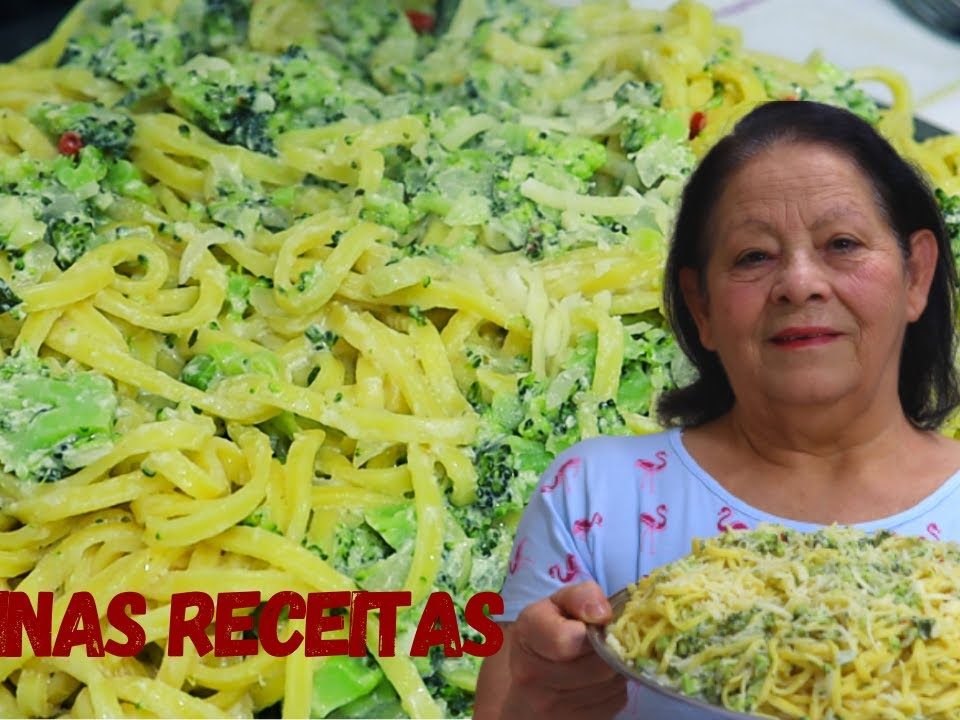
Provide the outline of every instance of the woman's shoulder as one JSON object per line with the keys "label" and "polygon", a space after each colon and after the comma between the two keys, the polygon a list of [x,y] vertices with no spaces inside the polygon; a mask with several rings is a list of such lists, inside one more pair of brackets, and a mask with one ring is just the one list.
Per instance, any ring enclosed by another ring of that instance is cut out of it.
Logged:
{"label": "woman's shoulder", "polygon": [[655,463],[658,459],[676,452],[676,437],[679,433],[679,429],[669,429],[653,433],[619,436],[603,435],[581,440],[557,455],[555,464],[560,465],[566,462],[578,460],[588,465],[602,464],[606,465],[627,462],[634,463],[643,459],[649,459]]}

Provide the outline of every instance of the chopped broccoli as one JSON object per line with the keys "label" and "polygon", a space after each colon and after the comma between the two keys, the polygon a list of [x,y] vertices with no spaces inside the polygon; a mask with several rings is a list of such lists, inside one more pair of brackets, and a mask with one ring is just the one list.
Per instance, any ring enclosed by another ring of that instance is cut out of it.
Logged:
{"label": "chopped broccoli", "polygon": [[661,83],[651,82],[640,82],[631,80],[624,83],[618,88],[613,97],[618,106],[627,106],[633,108],[660,106],[662,99],[663,89]]}
{"label": "chopped broccoli", "polygon": [[22,301],[4,280],[0,278],[0,314],[6,313],[21,303]]}
{"label": "chopped broccoli", "polygon": [[383,672],[369,656],[361,658],[337,656],[322,658],[314,674],[314,678],[310,717],[317,718],[330,717],[332,711],[371,695],[384,678]]}
{"label": "chopped broccoli", "polygon": [[134,122],[130,116],[122,112],[107,108],[98,103],[81,102],[66,104],[43,102],[31,109],[30,116],[37,125],[56,138],[68,131],[77,133],[85,146],[92,146],[107,154],[120,158],[126,154],[134,129]]}
{"label": "chopped broccoli", "polygon": [[623,411],[645,415],[652,414],[657,396],[666,390],[677,385],[683,385],[691,381],[694,371],[671,333],[662,323],[651,316],[650,320],[640,319],[625,326],[624,358],[616,406]]}
{"label": "chopped broccoli", "polygon": [[221,51],[238,44],[246,40],[249,23],[251,0],[184,0],[177,9],[176,18],[178,26],[187,32],[191,47],[196,52],[207,53]]}
{"label": "chopped broccoli", "polygon": [[20,250],[34,243],[43,239],[47,232],[46,225],[36,217],[39,213],[39,203],[30,198],[14,195],[0,196],[0,248]]}
{"label": "chopped broccoli", "polygon": [[181,381],[192,386],[205,391],[213,384],[218,377],[218,368],[216,363],[210,355],[206,354],[198,354],[185,364],[181,372]]}
{"label": "chopped broccoli", "polygon": [[141,22],[124,9],[109,20],[110,24],[108,28],[97,28],[93,33],[70,38],[58,64],[85,67],[95,75],[111,79],[125,86],[129,92],[122,102],[132,105],[140,100],[153,98],[163,87],[167,72],[183,62],[185,53],[179,28],[168,20],[156,17]]}
{"label": "chopped broccoli", "polygon": [[185,364],[181,372],[180,381],[206,391],[223,378],[249,373],[266,375],[275,379],[281,374],[276,356],[268,351],[261,351],[246,353],[233,343],[224,342],[212,345],[206,352],[197,354]]}
{"label": "chopped broccoli", "polygon": [[238,68],[223,58],[200,54],[193,57],[186,64],[171,69],[167,75],[170,91],[169,102],[177,112],[194,122],[215,138],[228,143],[241,145],[251,150],[268,154],[275,154],[273,141],[268,131],[269,114],[277,107],[274,98],[257,83],[257,78],[248,76],[247,68]]}
{"label": "chopped broccoli", "polygon": [[365,67],[379,45],[395,32],[403,33],[415,40],[413,30],[397,5],[379,0],[354,0],[350,2],[326,3],[323,9],[331,35],[328,39],[331,51],[338,55],[343,59]]}
{"label": "chopped broccoli", "polygon": [[364,205],[360,215],[363,219],[392,228],[402,233],[407,230],[414,218],[409,207],[405,204],[403,186],[386,178],[376,192],[364,194]]}
{"label": "chopped broccoli", "polygon": [[681,142],[687,139],[688,131],[687,125],[683,118],[677,113],[652,106],[639,106],[632,109],[624,122],[624,127],[620,137],[621,145],[626,152],[633,153],[655,141],[665,138],[673,144]]}
{"label": "chopped broccoli", "polygon": [[816,66],[816,73],[820,82],[809,89],[809,99],[840,106],[851,111],[874,126],[880,121],[880,112],[876,102],[864,91],[856,86],[854,79],[851,75],[834,64],[821,60]]}
{"label": "chopped broccoli", "polygon": [[113,444],[117,402],[113,383],[104,376],[95,373],[56,368],[48,362],[22,351],[17,355],[6,358],[0,364],[0,460],[4,470],[24,480],[43,482],[56,480],[90,463],[110,450]]}
{"label": "chopped broccoli", "polygon": [[86,146],[77,154],[78,162],[73,157],[61,156],[54,161],[52,170],[57,181],[67,189],[83,196],[90,196],[99,190],[98,183],[106,177],[109,169],[103,155],[96,147]]}
{"label": "chopped broccoli", "polygon": [[938,188],[935,191],[936,199],[940,207],[948,237],[955,260],[960,264],[960,195],[948,196],[942,189]]}
{"label": "chopped broccoli", "polygon": [[266,506],[262,505],[238,523],[246,526],[261,528],[276,534],[282,534],[278,525],[271,519],[269,511]]}
{"label": "chopped broccoli", "polygon": [[[407,718],[408,714],[403,709],[401,701],[392,684],[388,679],[383,678],[370,693],[362,696],[328,713],[325,717],[332,718]],[[318,672],[315,676],[318,680],[324,677]]]}
{"label": "chopped broccoli", "polygon": [[333,331],[327,330],[319,325],[315,324],[309,326],[304,333],[306,338],[313,346],[316,351],[331,350],[340,337]]}
{"label": "chopped broccoli", "polygon": [[334,546],[329,560],[338,571],[354,577],[358,572],[391,555],[394,551],[389,545],[372,527],[364,522],[354,527],[344,524],[339,526],[334,536]]}
{"label": "chopped broccoli", "polygon": [[57,218],[48,223],[45,241],[56,250],[56,263],[62,269],[68,268],[88,250],[98,244],[98,239],[92,219],[80,214],[72,213],[63,217]]}

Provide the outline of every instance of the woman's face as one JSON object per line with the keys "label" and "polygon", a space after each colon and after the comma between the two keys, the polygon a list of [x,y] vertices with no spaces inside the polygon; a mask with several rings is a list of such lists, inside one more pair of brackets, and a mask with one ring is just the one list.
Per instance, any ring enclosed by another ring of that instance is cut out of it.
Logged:
{"label": "woman's face", "polygon": [[930,230],[917,231],[910,239],[911,255],[905,260],[891,227],[882,215],[870,183],[849,159],[822,145],[782,142],[763,151],[732,176],[716,206],[708,231],[711,246],[702,289],[694,269],[681,270],[681,287],[698,327],[702,344],[719,355],[739,403],[775,403],[778,407],[827,404],[854,398],[856,407],[865,408],[875,400],[877,392],[890,393],[896,402],[900,351],[907,323],[918,319],[924,308],[936,260],[936,238]]}

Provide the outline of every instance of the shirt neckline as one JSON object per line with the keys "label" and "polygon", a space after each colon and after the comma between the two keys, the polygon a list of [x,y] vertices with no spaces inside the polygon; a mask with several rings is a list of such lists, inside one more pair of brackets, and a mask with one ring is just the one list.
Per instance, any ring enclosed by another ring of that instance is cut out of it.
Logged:
{"label": "shirt neckline", "polygon": [[[796,520],[771,514],[757,508],[730,492],[702,467],[687,450],[682,439],[683,428],[671,428],[668,432],[669,443],[687,469],[713,494],[717,496],[737,512],[758,522],[766,522],[784,525],[807,531],[812,531],[824,527],[818,523]],[[870,532],[883,529],[893,529],[903,525],[931,511],[957,489],[960,484],[960,468],[943,482],[938,488],[914,505],[897,513],[878,519],[850,524],[850,526]]]}

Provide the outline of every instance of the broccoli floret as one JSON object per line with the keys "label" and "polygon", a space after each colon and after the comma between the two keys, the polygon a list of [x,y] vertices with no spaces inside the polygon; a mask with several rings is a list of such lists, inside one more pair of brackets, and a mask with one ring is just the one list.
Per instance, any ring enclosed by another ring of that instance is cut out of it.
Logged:
{"label": "broccoli floret", "polygon": [[109,169],[106,161],[100,150],[92,146],[84,146],[75,157],[60,156],[53,162],[52,171],[57,181],[66,188],[87,198],[99,191],[98,183],[106,177]]}
{"label": "broccoli floret", "polygon": [[124,159],[110,161],[107,175],[102,184],[103,188],[109,190],[118,195],[135,199],[148,204],[153,204],[154,198],[139,169],[132,163]]}
{"label": "broccoli floret", "polygon": [[129,91],[123,102],[128,105],[153,96],[164,86],[166,73],[183,62],[185,55],[179,29],[172,22],[156,17],[142,22],[125,10],[113,17],[108,30],[71,38],[58,64],[85,67],[98,76],[111,79],[125,86]]}
{"label": "broccoli floret", "polygon": [[268,127],[270,115],[276,108],[276,102],[272,96],[258,85],[255,78],[243,78],[238,69],[225,59],[206,55],[197,55],[184,65],[173,69],[167,74],[171,93],[169,102],[180,114],[194,122],[215,138],[227,143],[241,145],[251,150],[268,154],[276,154]]}
{"label": "broccoli floret", "polygon": [[43,482],[56,480],[90,463],[110,450],[113,445],[117,402],[113,382],[97,373],[60,369],[21,350],[18,355],[9,357],[0,362],[0,461],[5,471],[25,480]]}
{"label": "broccoli floret", "polygon": [[354,527],[344,524],[339,526],[334,535],[333,549],[330,555],[329,560],[338,571],[350,576],[356,576],[358,572],[393,554],[394,550],[371,526],[364,522]]}
{"label": "broccoli floret", "polygon": [[409,207],[405,204],[403,186],[385,178],[376,192],[364,194],[364,205],[361,211],[361,217],[366,220],[390,227],[402,233],[407,230],[414,218]]}
{"label": "broccoli floret", "polygon": [[0,278],[0,314],[4,314],[20,304],[22,301],[4,280]]}
{"label": "broccoli floret", "polygon": [[34,243],[43,239],[47,232],[46,225],[37,218],[39,211],[39,202],[34,199],[17,195],[8,195],[0,197],[0,248],[20,250]]}
{"label": "broccoli floret", "polygon": [[180,380],[184,383],[205,391],[219,378],[219,370],[216,363],[210,355],[206,354],[199,354],[190,359],[184,366],[181,372]]}
{"label": "broccoli floret", "polygon": [[107,108],[98,103],[81,102],[69,104],[59,104],[44,102],[34,107],[30,113],[31,119],[47,132],[56,138],[68,131],[76,132],[85,146],[94,146],[104,153],[118,157],[125,156],[134,131],[134,123],[131,117],[121,112]]}
{"label": "broccoli floret", "polygon": [[[477,473],[476,499],[474,505],[489,516],[485,519],[484,526],[513,512],[522,511],[538,481],[537,472],[530,470],[520,471],[518,459],[509,440],[480,444],[473,449],[473,460]],[[465,527],[468,533],[476,528]]]}
{"label": "broccoli floret", "polygon": [[627,106],[632,108],[660,106],[663,92],[662,84],[654,82],[640,82],[631,80],[624,83],[618,88],[613,97],[618,106]]}
{"label": "broccoli floret", "polygon": [[656,316],[649,319],[641,319],[624,327],[624,357],[616,405],[622,411],[646,415],[652,413],[657,396],[666,390],[691,381],[695,372],[671,333]]}
{"label": "broccoli floret", "polygon": [[851,75],[837,66],[825,61],[820,61],[816,67],[816,73],[820,81],[819,85],[809,88],[809,98],[814,100],[839,106],[847,109],[856,114],[871,124],[876,125],[880,119],[880,111],[875,101],[865,92],[857,87]]}
{"label": "broccoli floret", "polygon": [[563,136],[552,150],[548,151],[548,155],[563,166],[565,170],[576,177],[585,180],[590,179],[600,167],[605,164],[607,157],[606,148],[601,144],[590,139],[572,136]]}
{"label": "broccoli floret", "polygon": [[960,262],[960,195],[948,196],[942,189],[938,188],[935,191],[936,199],[940,207],[948,237],[954,257],[959,264]]}
{"label": "broccoli floret", "polygon": [[176,19],[178,26],[188,33],[194,51],[207,53],[220,51],[242,43],[246,40],[249,23],[251,0],[184,0],[177,9]]}
{"label": "broccoli floret", "polygon": [[278,106],[269,121],[270,132],[277,134],[292,129],[321,126],[344,119],[348,115],[366,121],[374,120],[380,117],[386,98],[375,87],[362,80],[361,71],[330,52],[320,49],[291,46],[271,63],[269,70],[272,86],[271,93]]}
{"label": "broccoli floret", "polygon": [[633,109],[624,121],[620,139],[621,145],[626,152],[631,153],[636,151],[661,138],[665,138],[674,143],[687,140],[688,130],[686,123],[678,113],[651,106],[640,106]]}
{"label": "broccoli floret", "polygon": [[[331,717],[330,713],[373,693],[384,677],[383,672],[372,658],[368,656],[362,658],[335,656],[324,659],[315,673],[314,678],[310,717],[319,718]],[[380,715],[374,717],[386,717]]]}
{"label": "broccoli floret", "polygon": [[100,244],[92,219],[81,214],[71,213],[63,217],[54,219],[47,224],[45,241],[54,248],[56,252],[55,261],[61,269],[67,269],[88,250]]}
{"label": "broccoli floret", "polygon": [[[325,717],[332,718],[408,718],[407,714],[403,709],[401,701],[392,684],[388,679],[384,678],[379,683],[371,692],[328,713]],[[316,674],[317,681],[327,681],[323,674],[324,666],[320,665]]]}
{"label": "broccoli floret", "polygon": [[326,18],[329,25],[331,50],[347,60],[365,67],[374,51],[392,32],[399,31],[414,36],[413,32],[398,6],[381,0],[354,0],[350,2],[325,3],[324,10]]}
{"label": "broccoli floret", "polygon": [[279,363],[275,355],[266,350],[247,353],[234,344],[229,342],[215,344],[209,347],[206,353],[199,353],[186,363],[181,373],[180,381],[206,391],[223,378],[244,374],[259,374],[274,378],[280,377]]}
{"label": "broccoli floret", "polygon": [[[474,704],[474,693],[452,684],[440,670],[424,678],[425,684],[431,695],[445,707],[444,717],[453,718],[468,718],[472,716]],[[439,650],[442,658],[442,650],[439,646],[435,646],[434,650]]]}

